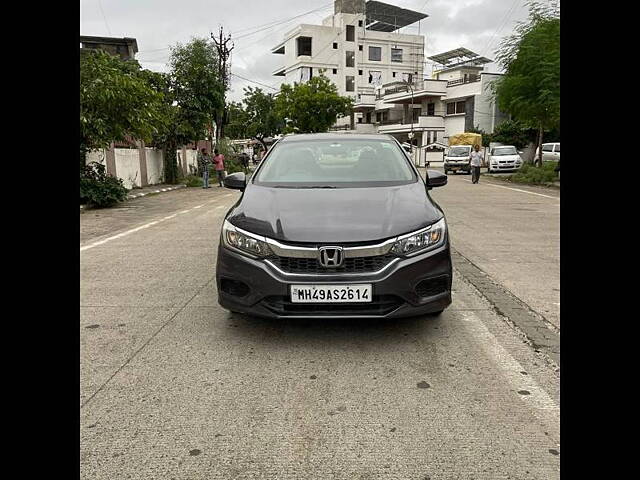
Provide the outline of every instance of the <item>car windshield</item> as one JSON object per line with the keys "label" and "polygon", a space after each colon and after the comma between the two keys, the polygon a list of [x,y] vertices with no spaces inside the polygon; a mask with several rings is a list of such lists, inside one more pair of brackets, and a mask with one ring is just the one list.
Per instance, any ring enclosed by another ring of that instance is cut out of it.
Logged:
{"label": "car windshield", "polygon": [[253,184],[275,187],[302,188],[331,188],[402,185],[418,181],[406,156],[395,142],[388,140],[346,139],[315,139],[300,141],[284,141],[275,145],[253,178]]}
{"label": "car windshield", "polygon": [[470,147],[451,147],[449,151],[448,156],[453,157],[460,157],[469,156],[470,154]]}
{"label": "car windshield", "polygon": [[517,151],[515,147],[500,147],[494,149],[493,155],[497,156],[510,155],[516,155]]}

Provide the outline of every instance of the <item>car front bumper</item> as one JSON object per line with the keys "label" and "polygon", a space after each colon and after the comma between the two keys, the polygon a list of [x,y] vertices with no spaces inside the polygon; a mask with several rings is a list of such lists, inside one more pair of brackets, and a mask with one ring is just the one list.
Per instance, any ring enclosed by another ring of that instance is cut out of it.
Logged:
{"label": "car front bumper", "polygon": [[[452,263],[448,243],[437,249],[411,258],[400,258],[392,262],[380,272],[369,274],[330,274],[316,275],[283,273],[261,260],[252,259],[232,251],[220,245],[218,251],[216,278],[219,304],[229,310],[252,315],[275,318],[396,318],[413,316],[441,311],[451,304]],[[290,284],[372,284],[373,298],[372,303],[315,303],[303,304],[290,302]],[[229,292],[230,281],[244,283],[249,291]],[[419,295],[415,287],[420,284],[434,286]]]}

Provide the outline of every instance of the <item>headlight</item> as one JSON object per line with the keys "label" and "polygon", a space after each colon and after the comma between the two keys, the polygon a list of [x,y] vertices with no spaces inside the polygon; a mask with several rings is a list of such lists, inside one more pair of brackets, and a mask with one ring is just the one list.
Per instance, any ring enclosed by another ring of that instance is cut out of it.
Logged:
{"label": "headlight", "polygon": [[238,229],[227,221],[225,220],[222,231],[224,245],[232,249],[237,250],[255,257],[265,257],[273,254],[263,237],[251,234]]}
{"label": "headlight", "polygon": [[392,253],[399,255],[408,255],[433,249],[443,244],[446,236],[446,222],[444,216],[442,219],[428,227],[417,232],[406,235],[398,238],[391,250]]}

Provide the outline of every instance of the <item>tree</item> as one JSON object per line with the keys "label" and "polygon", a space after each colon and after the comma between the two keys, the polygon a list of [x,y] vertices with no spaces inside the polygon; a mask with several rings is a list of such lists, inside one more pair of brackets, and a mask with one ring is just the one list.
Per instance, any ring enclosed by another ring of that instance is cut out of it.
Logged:
{"label": "tree", "polygon": [[280,92],[276,100],[276,110],[279,116],[287,121],[286,132],[306,133],[325,132],[336,122],[338,117],[349,115],[352,111],[353,103],[352,99],[348,97],[343,97],[338,94],[336,86],[324,75],[313,77],[306,83],[297,83],[292,86],[287,84],[282,85]]}
{"label": "tree", "polygon": [[515,120],[507,120],[496,126],[493,134],[489,135],[489,142],[496,142],[508,145],[513,145],[518,149],[524,148],[535,140],[536,136],[536,130],[534,129],[528,128],[520,122]]}
{"label": "tree", "polygon": [[174,100],[180,108],[180,120],[185,130],[181,133],[188,134],[193,141],[201,139],[206,132],[207,128],[211,128],[215,120],[223,109],[224,105],[224,85],[219,76],[218,67],[218,60],[213,42],[203,38],[194,38],[188,43],[183,45],[179,43],[171,49],[169,64],[170,68],[171,85]]}
{"label": "tree", "polygon": [[228,122],[225,128],[225,134],[232,139],[243,139],[248,137],[247,131],[248,117],[241,103],[235,102],[230,102],[227,106],[227,118]]}
{"label": "tree", "polygon": [[100,51],[83,53],[80,60],[80,165],[84,166],[86,162],[86,154],[93,149],[106,148],[114,141],[124,141],[129,137],[148,141],[162,128],[163,120],[161,111],[163,107],[163,96],[149,84],[136,61],[123,61],[116,57]]}
{"label": "tree", "polygon": [[508,113],[525,127],[538,129],[538,148],[542,147],[544,130],[558,128],[560,119],[560,25],[558,4],[540,4],[536,2],[529,2],[529,21],[518,23],[514,34],[505,38],[498,49],[497,61],[505,68],[505,75],[495,83],[494,90],[500,109]]}
{"label": "tree", "polygon": [[243,100],[246,122],[246,136],[256,139],[261,143],[265,150],[268,150],[264,139],[276,135],[281,132],[284,125],[284,119],[278,115],[276,108],[276,99],[273,94],[265,93],[259,88],[245,87],[244,91],[245,95]]}

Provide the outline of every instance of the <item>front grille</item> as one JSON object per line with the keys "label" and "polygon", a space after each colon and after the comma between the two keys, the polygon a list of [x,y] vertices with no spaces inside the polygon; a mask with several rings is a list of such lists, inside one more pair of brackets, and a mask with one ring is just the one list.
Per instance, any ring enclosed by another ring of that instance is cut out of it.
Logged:
{"label": "front grille", "polygon": [[404,303],[399,297],[392,295],[373,295],[372,302],[366,303],[291,303],[289,296],[274,296],[266,297],[262,302],[264,306],[275,314],[284,316],[288,315],[313,316],[350,315],[367,315],[384,316],[395,310]]}
{"label": "front grille", "polygon": [[369,273],[379,271],[397,256],[390,254],[374,256],[346,258],[342,266],[337,268],[330,268],[322,267],[316,258],[307,258],[285,257],[273,256],[266,258],[281,270],[288,273],[309,274]]}

